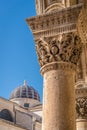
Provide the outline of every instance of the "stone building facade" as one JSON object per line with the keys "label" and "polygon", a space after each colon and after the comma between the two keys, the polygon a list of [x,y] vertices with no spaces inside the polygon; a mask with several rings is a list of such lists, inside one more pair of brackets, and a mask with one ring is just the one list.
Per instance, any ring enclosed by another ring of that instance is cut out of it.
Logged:
{"label": "stone building facade", "polygon": [[38,93],[34,88],[27,85],[25,81],[24,84],[24,85],[18,87],[11,93],[10,98],[9,100],[3,99],[5,98],[0,98],[0,130],[10,130],[8,129],[13,130],[41,130],[42,116],[42,110],[41,106],[42,106],[40,102],[40,98]]}

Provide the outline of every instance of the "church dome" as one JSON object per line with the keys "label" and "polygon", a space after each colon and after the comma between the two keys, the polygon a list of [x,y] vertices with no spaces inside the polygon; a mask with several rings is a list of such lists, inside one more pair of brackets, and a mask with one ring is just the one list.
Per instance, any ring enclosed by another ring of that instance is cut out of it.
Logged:
{"label": "church dome", "polygon": [[40,97],[37,91],[32,87],[27,85],[26,82],[27,81],[24,81],[24,85],[18,87],[12,92],[10,96],[10,100],[17,98],[27,98],[36,100],[40,101]]}

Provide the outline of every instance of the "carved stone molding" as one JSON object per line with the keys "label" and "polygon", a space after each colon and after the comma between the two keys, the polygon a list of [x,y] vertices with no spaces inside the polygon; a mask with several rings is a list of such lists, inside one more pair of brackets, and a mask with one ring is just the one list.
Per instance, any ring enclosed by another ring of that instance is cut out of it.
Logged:
{"label": "carved stone molding", "polygon": [[76,96],[77,99],[82,97],[86,97],[87,95],[87,87],[84,86],[87,86],[87,84],[78,84],[80,85],[76,86],[76,92],[75,90]]}
{"label": "carved stone molding", "polygon": [[80,35],[82,42],[86,44],[87,42],[87,5],[85,9],[84,7],[81,11],[80,16],[79,14],[78,27],[79,35]]}
{"label": "carved stone molding", "polygon": [[77,116],[76,114],[77,117],[75,118],[80,119],[78,118],[83,119],[87,119],[87,97],[84,97],[76,99],[76,112]]}
{"label": "carved stone molding", "polygon": [[62,8],[66,7],[64,5],[64,1],[62,0],[36,0],[36,11],[38,15],[41,14],[47,13],[48,12],[53,11],[57,9],[57,10],[61,8]]}
{"label": "carved stone molding", "polygon": [[29,26],[30,26],[33,33],[35,39],[37,39],[43,36],[43,37],[52,36],[63,33],[71,32],[72,31],[76,31],[77,29],[77,27],[78,17],[82,8],[83,4],[77,4],[77,5],[63,9],[61,9],[57,11],[49,13],[42,15],[38,15],[38,16],[26,19],[27,22]]}
{"label": "carved stone molding", "polygon": [[68,34],[64,34],[54,37],[47,37],[49,38],[45,37],[40,39],[36,41],[36,49],[38,57],[39,62],[41,67],[49,63],[58,62],[62,62],[60,61],[65,62],[72,63],[76,65],[80,57],[80,55],[82,51],[82,44],[80,39],[78,35],[76,34],[78,33],[66,33]]}
{"label": "carved stone molding", "polygon": [[59,70],[57,69],[62,70],[60,69],[64,70],[68,70],[67,71],[69,70],[72,71],[76,71],[76,66],[73,64],[62,62],[52,62],[54,63],[50,63],[44,66],[40,69],[41,74],[44,75],[44,73],[45,73],[51,70]]}

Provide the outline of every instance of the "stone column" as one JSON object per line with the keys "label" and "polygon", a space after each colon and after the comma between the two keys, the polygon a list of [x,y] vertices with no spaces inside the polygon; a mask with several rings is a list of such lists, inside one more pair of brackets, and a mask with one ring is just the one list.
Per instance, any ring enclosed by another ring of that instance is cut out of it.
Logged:
{"label": "stone column", "polygon": [[81,50],[81,44],[82,46],[80,39],[76,33],[66,33],[68,34],[64,34],[52,37],[48,37],[41,38],[36,41],[36,48],[38,56],[38,58],[41,68],[41,72],[44,78],[44,85],[43,104],[43,113],[42,130],[76,130],[75,121],[76,121],[75,114],[75,92],[74,88],[75,82],[75,75],[76,65],[80,56]]}
{"label": "stone column", "polygon": [[[66,63],[54,63],[44,67],[44,69],[46,68],[50,69],[44,73],[44,94],[43,99],[44,97],[43,106],[43,117],[42,130],[75,130],[75,98],[74,85],[75,71],[73,65],[70,65]],[[52,71],[51,69],[52,66]]]}
{"label": "stone column", "polygon": [[76,124],[77,130],[87,130],[87,85],[84,81],[82,82],[78,82],[76,85]]}

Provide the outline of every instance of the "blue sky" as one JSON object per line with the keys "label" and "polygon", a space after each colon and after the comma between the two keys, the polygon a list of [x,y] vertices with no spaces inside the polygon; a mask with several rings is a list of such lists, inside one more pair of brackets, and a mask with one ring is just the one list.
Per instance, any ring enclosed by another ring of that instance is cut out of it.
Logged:
{"label": "blue sky", "polygon": [[40,68],[38,63],[35,49],[35,45],[32,33],[29,28],[26,22],[26,18],[31,17],[36,15],[35,8],[35,0],[0,0],[0,96],[8,99],[11,92],[18,86],[23,84],[24,80],[27,80],[27,83],[35,88],[39,93],[42,101],[42,91],[43,87],[42,82],[42,77],[40,74]]}

